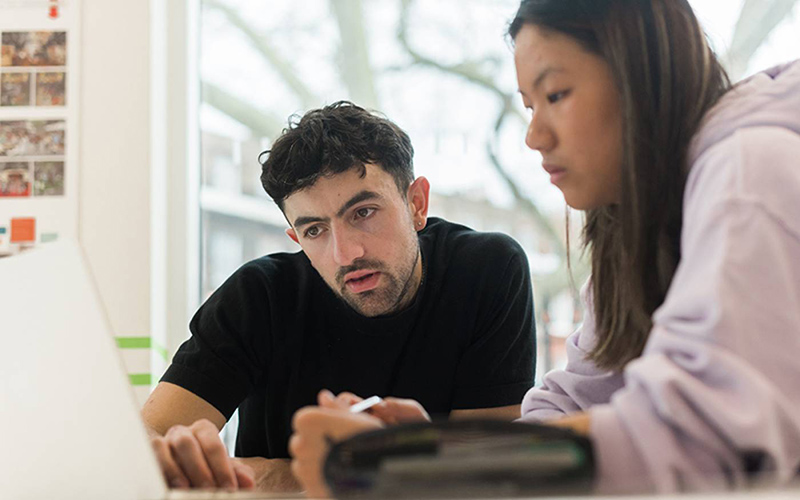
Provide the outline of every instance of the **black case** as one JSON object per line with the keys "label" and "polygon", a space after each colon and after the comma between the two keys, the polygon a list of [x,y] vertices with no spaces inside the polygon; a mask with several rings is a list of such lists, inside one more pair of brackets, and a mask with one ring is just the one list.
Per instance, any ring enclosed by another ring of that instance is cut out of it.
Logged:
{"label": "black case", "polygon": [[401,425],[357,435],[333,446],[326,461],[324,471],[326,480],[335,497],[343,499],[354,498],[436,498],[527,497],[541,495],[571,495],[591,493],[595,472],[593,452],[590,440],[571,431],[542,425],[486,420],[467,420]]}

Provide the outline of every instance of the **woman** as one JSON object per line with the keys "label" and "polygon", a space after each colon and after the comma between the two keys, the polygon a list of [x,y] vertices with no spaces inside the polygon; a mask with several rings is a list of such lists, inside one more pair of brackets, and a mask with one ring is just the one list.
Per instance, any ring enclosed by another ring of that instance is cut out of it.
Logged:
{"label": "woman", "polygon": [[[585,242],[591,254],[592,277],[583,292],[586,313],[582,327],[569,338],[567,369],[551,373],[523,399],[522,420],[566,426],[593,438],[598,470],[598,487],[602,492],[704,490],[743,485],[749,473],[761,470],[782,485],[792,480],[800,468],[800,177],[800,62],[763,72],[732,88],[708,44],[687,0],[524,0],[510,26],[520,94],[531,115],[525,143],[542,154],[544,167],[571,207],[586,211]],[[312,495],[327,494],[318,472],[326,438],[337,439],[383,424],[369,415],[349,416],[336,407],[348,398],[322,394],[319,407],[297,412],[293,469]],[[409,402],[393,401],[376,414],[385,421],[422,417]],[[396,408],[407,413],[396,419]]]}

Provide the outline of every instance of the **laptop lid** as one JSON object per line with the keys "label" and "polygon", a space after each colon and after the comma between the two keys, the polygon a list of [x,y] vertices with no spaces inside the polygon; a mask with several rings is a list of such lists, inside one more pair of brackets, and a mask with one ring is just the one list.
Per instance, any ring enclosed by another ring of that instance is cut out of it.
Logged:
{"label": "laptop lid", "polygon": [[96,289],[78,244],[70,241],[58,241],[13,257],[0,259],[0,363],[0,491],[3,497],[19,499],[61,498],[100,499],[157,499],[166,496],[166,487],[151,449]]}

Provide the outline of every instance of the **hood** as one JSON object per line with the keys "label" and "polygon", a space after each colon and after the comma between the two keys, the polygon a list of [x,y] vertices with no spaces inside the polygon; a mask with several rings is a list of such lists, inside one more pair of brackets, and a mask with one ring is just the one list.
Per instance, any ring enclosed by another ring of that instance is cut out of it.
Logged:
{"label": "hood", "polygon": [[693,165],[698,158],[709,148],[728,137],[737,130],[749,127],[774,126],[789,129],[800,136],[800,59],[754,75],[736,84],[712,109],[707,115],[698,133],[691,144],[689,154],[689,165]]}

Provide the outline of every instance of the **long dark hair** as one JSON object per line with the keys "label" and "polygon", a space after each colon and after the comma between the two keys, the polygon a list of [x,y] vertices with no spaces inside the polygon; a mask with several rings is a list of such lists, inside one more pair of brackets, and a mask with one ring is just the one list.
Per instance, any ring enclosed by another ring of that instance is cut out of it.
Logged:
{"label": "long dark hair", "polygon": [[641,355],[652,327],[652,314],[663,302],[679,261],[683,194],[688,171],[687,159],[690,143],[706,113],[730,87],[728,77],[708,45],[704,33],[687,0],[523,0],[507,32],[513,39],[524,25],[531,24],[567,35],[606,61],[614,75],[622,106],[623,124],[623,158],[621,168],[621,198],[619,204],[587,211],[583,242],[591,253],[593,303],[598,341],[588,357],[604,369],[621,370],[629,361]]}

